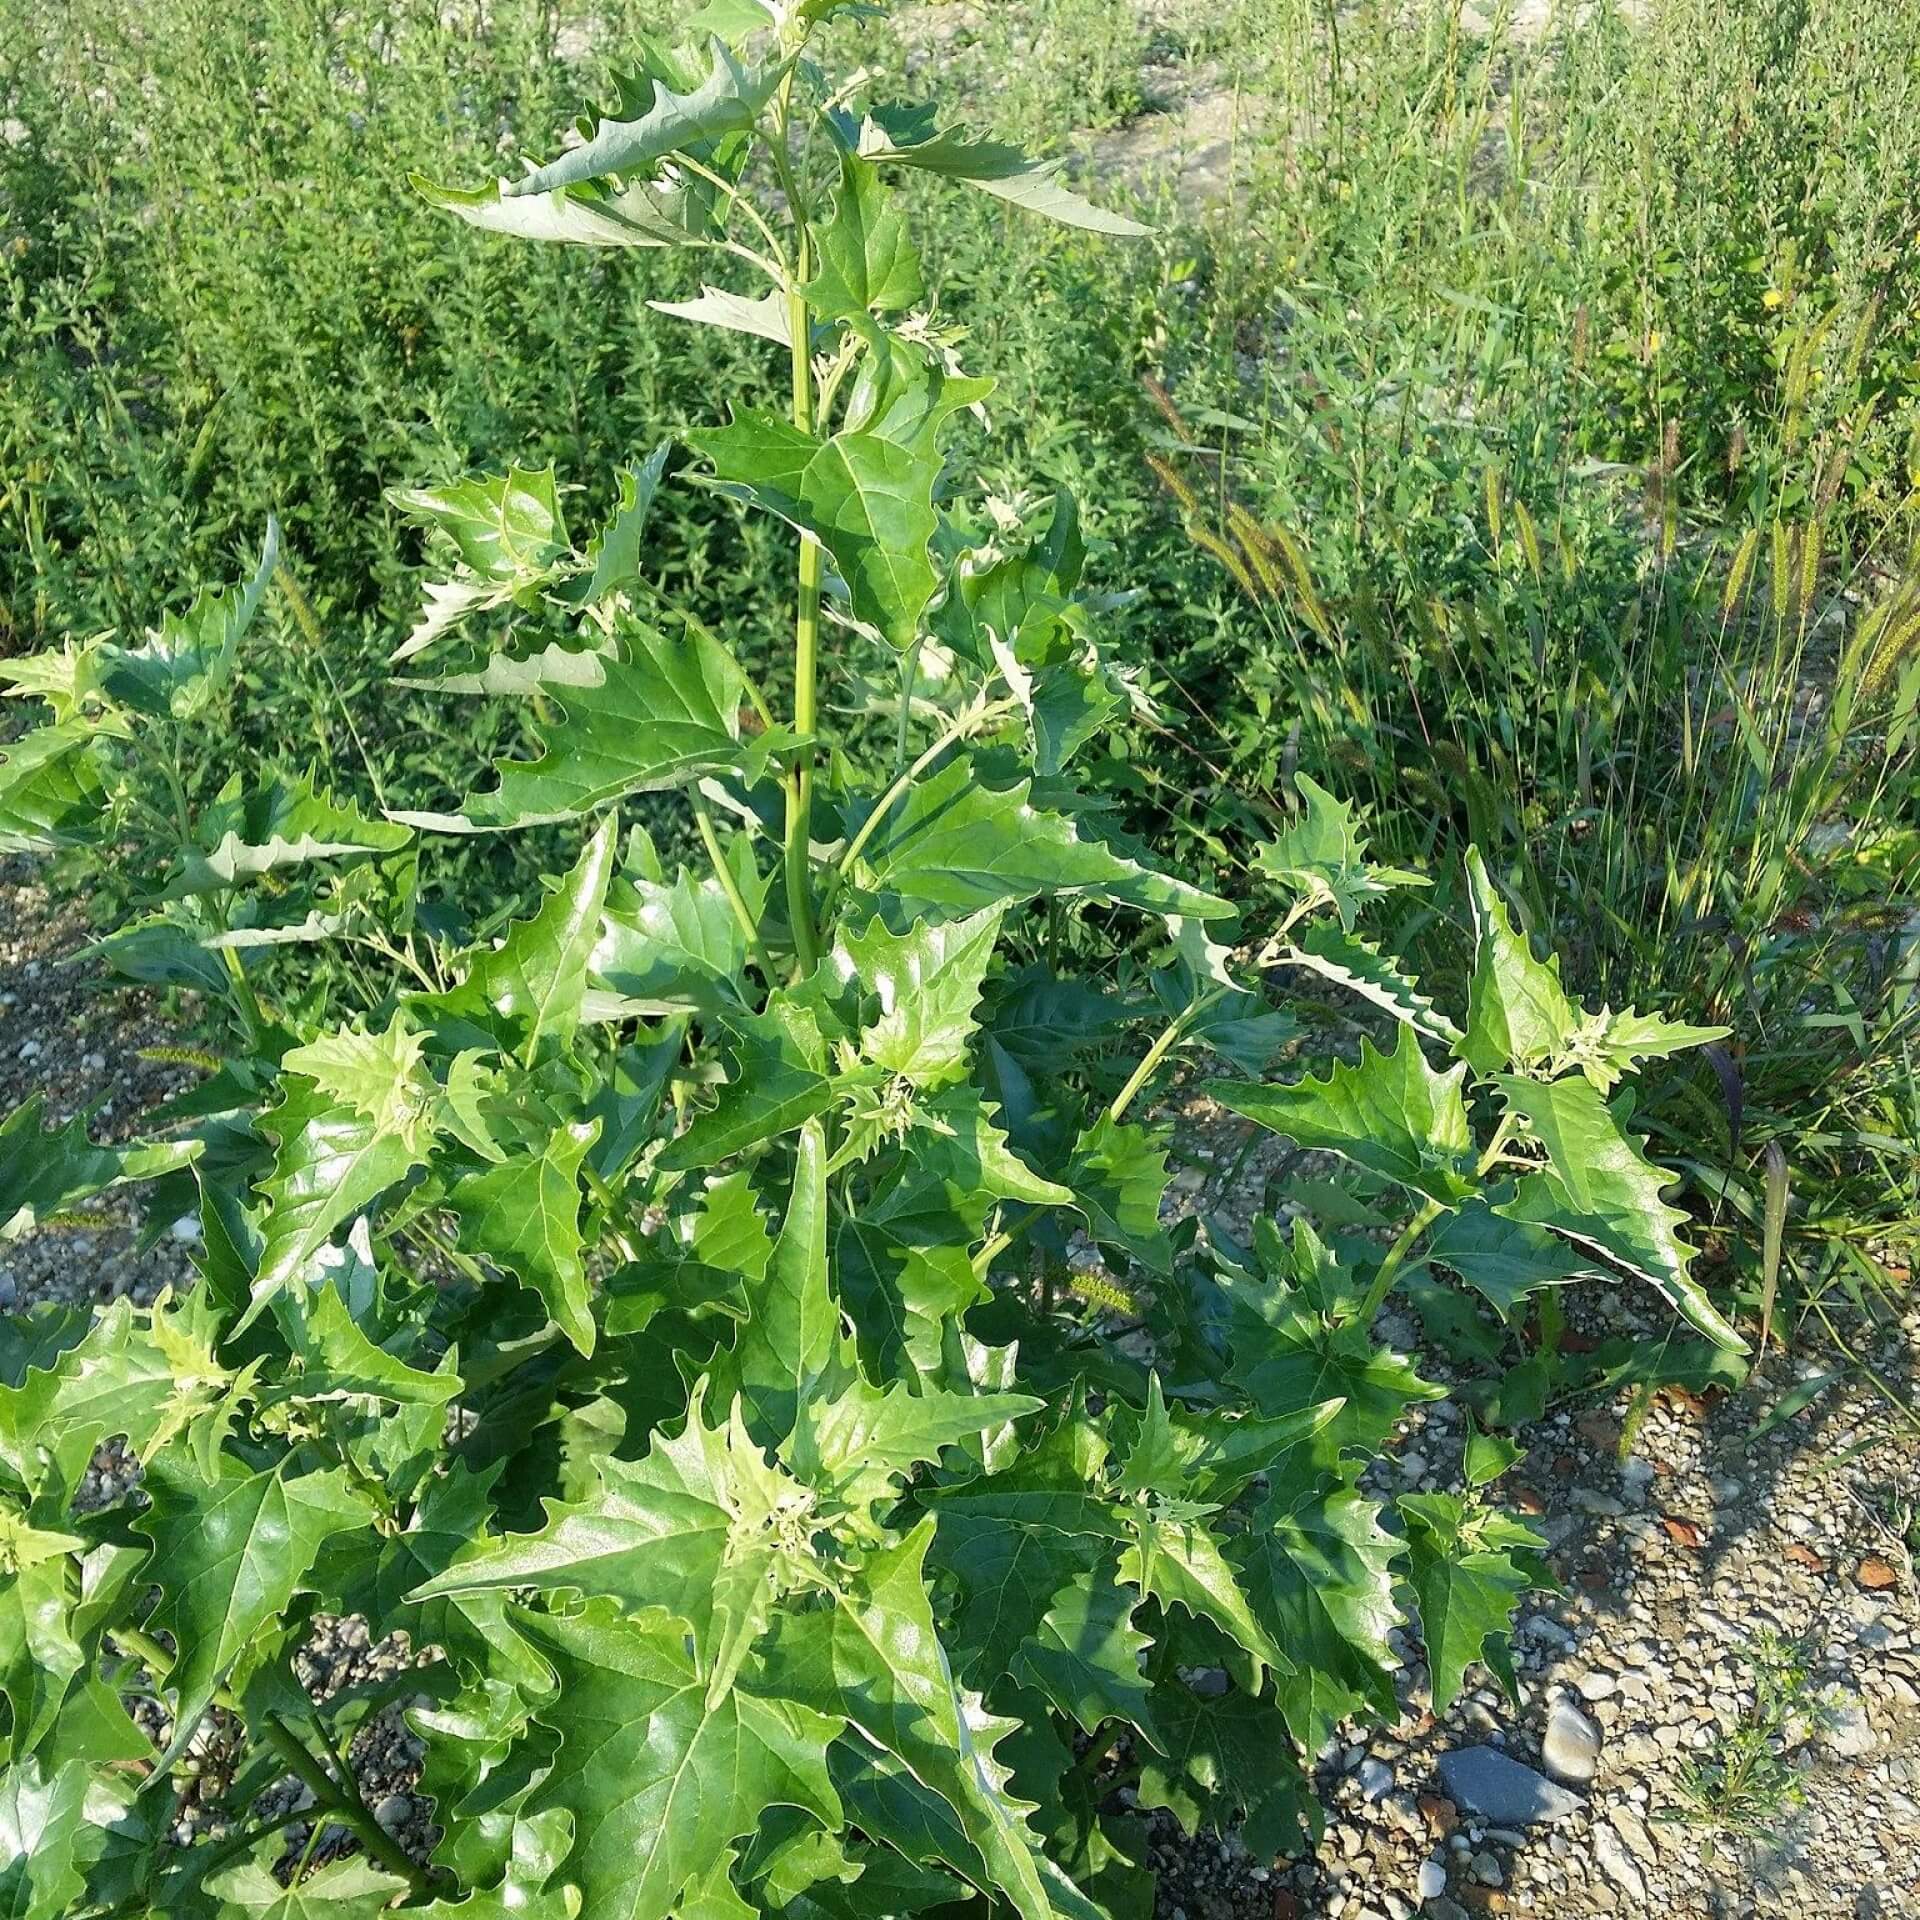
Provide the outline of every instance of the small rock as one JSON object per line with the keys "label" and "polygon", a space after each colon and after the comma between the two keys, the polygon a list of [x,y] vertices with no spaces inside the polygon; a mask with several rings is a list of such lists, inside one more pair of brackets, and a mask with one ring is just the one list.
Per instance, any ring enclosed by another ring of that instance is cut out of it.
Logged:
{"label": "small rock", "polygon": [[1417,1806],[1429,1832],[1437,1838],[1449,1833],[1458,1821],[1458,1808],[1453,1800],[1437,1795],[1425,1794],[1418,1797]]}
{"label": "small rock", "polygon": [[1420,1866],[1416,1884],[1417,1896],[1423,1901],[1432,1900],[1443,1894],[1446,1887],[1446,1868],[1439,1859],[1429,1859]]}
{"label": "small rock", "polygon": [[1408,1452],[1400,1455],[1399,1466],[1402,1478],[1409,1483],[1418,1481],[1428,1470],[1428,1462],[1424,1456],[1416,1452]]}
{"label": "small rock", "polygon": [[1603,1517],[1618,1517],[1624,1514],[1626,1508],[1618,1498],[1600,1491],[1583,1487],[1576,1487],[1570,1494],[1572,1505],[1584,1512]]}
{"label": "small rock", "polygon": [[1516,1826],[1556,1822],[1569,1816],[1582,1805],[1579,1799],[1532,1769],[1485,1745],[1442,1754],[1437,1765],[1451,1798],[1497,1824]]}
{"label": "small rock", "polygon": [[1610,1697],[1617,1691],[1618,1683],[1616,1676],[1604,1670],[1597,1669],[1580,1677],[1576,1683],[1577,1689],[1583,1698],[1589,1702],[1596,1702]]}
{"label": "small rock", "polygon": [[1831,1752],[1842,1758],[1857,1759],[1869,1755],[1877,1744],[1877,1737],[1860,1702],[1856,1700],[1848,1700],[1834,1709],[1821,1729],[1821,1739]]}
{"label": "small rock", "polygon": [[1217,1697],[1226,1695],[1230,1682],[1226,1670],[1222,1668],[1203,1668],[1193,1674],[1189,1683],[1193,1692],[1203,1697]]}
{"label": "small rock", "polygon": [[1609,1817],[1611,1825],[1637,1859],[1649,1866],[1657,1864],[1657,1852],[1649,1829],[1633,1811],[1623,1806],[1613,1809]]}
{"label": "small rock", "polygon": [[1594,1856],[1603,1873],[1637,1905],[1646,1901],[1646,1891],[1644,1879],[1611,1825],[1603,1822],[1595,1826],[1592,1843]]}
{"label": "small rock", "polygon": [[1370,1803],[1379,1801],[1392,1790],[1394,1783],[1393,1770],[1382,1762],[1371,1758],[1362,1761],[1357,1777],[1363,1801]]}
{"label": "small rock", "polygon": [[404,1826],[413,1814],[413,1802],[407,1794],[393,1793],[384,1797],[374,1809],[375,1820],[386,1831],[393,1832]]}
{"label": "small rock", "polygon": [[1597,1770],[1601,1743],[1600,1731],[1593,1720],[1569,1703],[1561,1702],[1554,1707],[1549,1717],[1542,1745],[1543,1760],[1548,1770],[1560,1780],[1576,1784],[1591,1782]]}

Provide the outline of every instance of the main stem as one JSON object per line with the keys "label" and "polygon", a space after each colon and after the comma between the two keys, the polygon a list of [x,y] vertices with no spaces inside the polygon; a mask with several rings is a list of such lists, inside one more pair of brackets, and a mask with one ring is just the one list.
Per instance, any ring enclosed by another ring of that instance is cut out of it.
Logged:
{"label": "main stem", "polygon": [[[818,957],[811,879],[812,736],[816,726],[816,687],[820,609],[824,564],[824,550],[810,534],[802,534],[798,562],[795,649],[794,729],[802,737],[788,781],[785,853],[786,898],[800,973],[812,973]],[[815,421],[810,316],[804,285],[811,276],[811,238],[804,210],[793,195],[790,172],[783,166],[798,234],[795,270],[788,291],[788,326],[791,340],[793,424],[803,432],[812,433]]]}

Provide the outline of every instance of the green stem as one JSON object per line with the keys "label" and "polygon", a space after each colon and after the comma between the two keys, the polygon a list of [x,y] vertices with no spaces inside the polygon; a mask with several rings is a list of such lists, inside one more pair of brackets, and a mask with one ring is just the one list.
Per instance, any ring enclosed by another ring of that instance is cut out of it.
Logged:
{"label": "green stem", "polygon": [[1193,1000],[1170,1021],[1149,1049],[1108,1109],[1108,1119],[1117,1124],[1168,1054],[1189,1029],[1195,1020],[1225,996],[1229,989],[1223,986],[1215,988]]}
{"label": "green stem", "polygon": [[429,1872],[418,1865],[378,1823],[355,1791],[350,1798],[284,1721],[272,1712],[261,1717],[261,1733],[287,1767],[313,1795],[316,1806],[349,1827],[370,1857],[405,1880],[415,1893],[425,1894],[434,1883]]}
{"label": "green stem", "polygon": [[151,1636],[141,1629],[123,1626],[110,1629],[110,1636],[123,1651],[137,1658],[146,1665],[157,1681],[163,1681],[173,1668],[174,1658]]}
{"label": "green stem", "polygon": [[1353,1316],[1354,1321],[1362,1327],[1367,1327],[1386,1300],[1398,1273],[1417,1239],[1445,1209],[1440,1201],[1428,1200],[1413,1217],[1387,1251],[1370,1289]]}
{"label": "green stem", "polygon": [[769,987],[777,985],[777,977],[760,937],[757,926],[724,855],[708,804],[695,789],[692,803],[697,826],[718,883],[746,940],[750,956],[763,973]]}
{"label": "green stem", "polygon": [[891,783],[838,858],[829,885],[835,892],[895,805],[928,768],[954,744],[977,731],[1011,707],[1012,703],[1003,701],[967,708]]}

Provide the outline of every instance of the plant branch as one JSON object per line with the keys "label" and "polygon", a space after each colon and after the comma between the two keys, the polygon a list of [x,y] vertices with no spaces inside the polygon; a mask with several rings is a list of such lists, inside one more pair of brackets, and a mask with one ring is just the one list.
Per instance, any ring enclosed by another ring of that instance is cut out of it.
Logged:
{"label": "plant branch", "polygon": [[406,1881],[415,1894],[429,1893],[435,1883],[430,1871],[417,1864],[379,1824],[355,1790],[350,1794],[338,1784],[287,1724],[277,1714],[267,1713],[260,1719],[261,1735],[313,1796],[317,1808],[347,1824],[370,1857]]}
{"label": "plant branch", "polygon": [[770,988],[777,983],[777,977],[761,939],[758,928],[724,855],[709,805],[696,789],[691,798],[697,826],[718,883],[745,938],[750,956],[760,969]]}
{"label": "plant branch", "polygon": [[1189,1002],[1166,1026],[1153,1043],[1108,1109],[1107,1118],[1117,1124],[1168,1054],[1200,1016],[1217,1004],[1232,989],[1219,985]]}

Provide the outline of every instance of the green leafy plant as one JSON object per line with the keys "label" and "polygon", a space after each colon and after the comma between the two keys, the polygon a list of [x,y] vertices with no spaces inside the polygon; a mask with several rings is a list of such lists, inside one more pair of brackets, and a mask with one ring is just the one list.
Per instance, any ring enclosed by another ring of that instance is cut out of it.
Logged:
{"label": "green leafy plant", "polygon": [[[1241,927],[1230,903],[1160,868],[1074,786],[1073,762],[1131,697],[1105,656],[1072,498],[970,521],[944,432],[991,397],[927,297],[899,186],[931,173],[1084,230],[1130,232],[1039,163],[823,74],[813,36],[834,0],[718,0],[691,51],[656,45],[561,158],[491,187],[421,190],[477,228],[601,248],[684,248],[758,281],[668,308],[784,355],[788,411],[751,410],[623,474],[615,517],[577,551],[550,471],[403,495],[453,557],[402,654],[447,694],[521,703],[537,748],[476,781],[454,809],[375,821],[240,780],[199,815],[157,807],[197,703],[218,693],[268,571],[128,654],[101,640],[10,669],[51,711],[0,768],[16,847],[159,845],[194,884],[129,932],[161,955],[146,976],[222,997],[229,1052],[137,1145],[104,1148],[28,1109],[0,1130],[0,1222],[19,1232],[125,1180],[196,1189],[199,1281],[186,1299],[34,1312],[0,1335],[0,1682],[7,1704],[0,1881],[14,1914],[430,1911],[610,1916],[916,1912],[978,1897],[1040,1917],[1138,1910],[1149,1881],[1115,1790],[1274,1852],[1315,1830],[1309,1759],[1345,1715],[1398,1713],[1389,1634],[1417,1614],[1438,1708],[1481,1660],[1510,1682],[1506,1628],[1543,1543],[1487,1495],[1514,1449],[1476,1439],[1461,1492],[1372,1499],[1358,1480],[1407,1408],[1443,1392],[1371,1331],[1395,1285],[1431,1264],[1509,1313],[1532,1292],[1589,1273],[1651,1284],[1709,1339],[1739,1343],[1706,1299],[1618,1087],[1637,1064],[1710,1033],[1579,1006],[1525,943],[1477,856],[1468,861],[1477,958],[1460,1026],[1359,931],[1371,902],[1423,879],[1370,861],[1351,810],[1312,782],[1259,862],[1287,903],[1277,927]],[[1194,1061],[1214,1101],[1405,1196],[1398,1236],[1350,1249],[1258,1222],[1246,1248],[1163,1223],[1170,1127],[1143,1115]],[[700,483],[797,534],[790,708],[783,717],[734,650],[652,593],[638,564],[658,488]],[[1290,1030],[1237,957],[1260,953],[1350,988],[1385,1016],[1393,1042],[1289,1082],[1262,1079]],[[570,851],[530,916],[468,924],[422,887],[418,863],[450,836],[517,832]],[[431,1848],[407,1853],[361,1799],[351,1745],[370,1715],[403,1708],[424,1747]],[[293,1664],[322,1617],[343,1614],[412,1649],[392,1679],[313,1698]],[[298,953],[327,939],[387,962],[346,1019],[299,990]],[[1149,944],[1152,971],[1128,991],[1059,970],[1078,936]],[[103,1502],[88,1470],[103,1446],[139,1464],[139,1491]],[[293,958],[276,994],[248,975],[241,932]],[[643,824],[690,828],[706,868],[669,867]],[[191,1790],[210,1837],[177,1845],[171,1809]],[[331,1822],[365,1854],[315,1859]]]}

